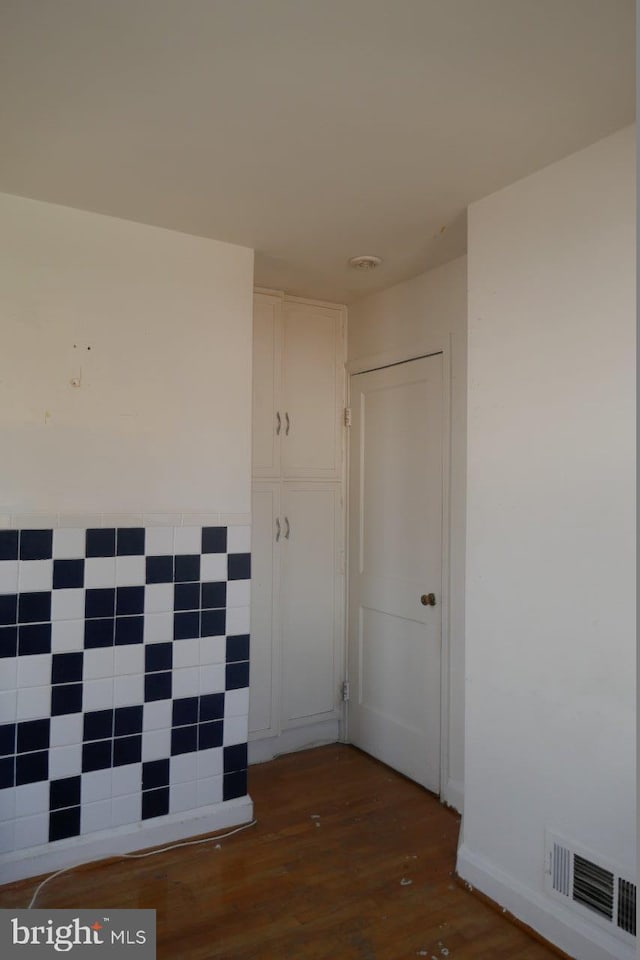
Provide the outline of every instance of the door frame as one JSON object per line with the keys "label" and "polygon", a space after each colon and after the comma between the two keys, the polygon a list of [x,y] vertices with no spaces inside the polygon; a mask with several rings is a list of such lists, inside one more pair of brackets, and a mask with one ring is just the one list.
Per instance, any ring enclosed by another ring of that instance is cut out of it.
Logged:
{"label": "door frame", "polygon": [[[449,777],[450,683],[450,548],[451,526],[450,504],[451,498],[451,372],[452,354],[451,333],[445,337],[429,339],[419,348],[397,349],[363,357],[346,364],[347,381],[346,385],[347,405],[351,407],[351,376],[439,354],[442,355],[442,544],[441,555],[442,577],[441,618],[440,720],[440,798],[445,799]],[[344,659],[344,677],[349,681],[349,600],[350,566],[349,545],[350,485],[350,443],[346,442],[345,458],[345,550]],[[342,726],[344,740],[348,741],[348,707],[345,702]]]}

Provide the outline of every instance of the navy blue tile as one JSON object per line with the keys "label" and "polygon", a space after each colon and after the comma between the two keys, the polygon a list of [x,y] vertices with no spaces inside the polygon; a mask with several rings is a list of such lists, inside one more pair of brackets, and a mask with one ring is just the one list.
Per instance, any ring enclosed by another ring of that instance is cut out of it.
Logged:
{"label": "navy blue tile", "polygon": [[0,627],[0,658],[16,657],[17,653],[17,644],[18,632],[16,626]]}
{"label": "navy blue tile", "polygon": [[161,673],[154,673],[146,674],[144,683],[145,695],[145,702],[168,699],[171,699],[172,683],[172,677],[171,672],[163,672]]}
{"label": "navy blue tile", "polygon": [[0,533],[0,560],[16,560],[18,557],[18,530],[2,530]]}
{"label": "navy blue tile", "polygon": [[0,789],[6,789],[15,786],[15,757],[13,756],[0,759]]}
{"label": "navy blue tile", "polygon": [[25,623],[49,621],[51,618],[51,591],[41,591],[39,592],[29,592],[19,594],[18,601],[18,623]]}
{"label": "navy blue tile", "polygon": [[110,768],[112,764],[112,740],[105,740],[101,741],[89,742],[83,744],[82,753],[82,772],[89,772],[102,769]]}
{"label": "navy blue tile", "polygon": [[197,738],[198,728],[196,724],[192,726],[182,726],[172,728],[171,735],[171,755],[173,756],[190,752],[195,752],[197,749]]}
{"label": "navy blue tile", "polygon": [[223,778],[223,800],[226,801],[245,796],[247,793],[247,772],[244,770],[225,774]]}
{"label": "navy blue tile", "polygon": [[148,556],[146,559],[146,584],[159,583],[173,582],[173,556]]}
{"label": "navy blue tile", "polygon": [[145,790],[168,786],[170,781],[170,760],[167,758],[143,763],[142,774],[142,789]]}
{"label": "navy blue tile", "polygon": [[174,589],[174,610],[180,611],[191,610],[198,610],[200,607],[200,582],[189,582],[187,583],[176,583]]}
{"label": "navy blue tile", "polygon": [[166,787],[154,790],[144,791],[142,795],[142,820],[165,815],[169,813],[169,788]]}
{"label": "navy blue tile", "polygon": [[144,622],[144,616],[133,616],[121,617],[116,617],[115,638],[115,645],[143,644]]}
{"label": "navy blue tile", "polygon": [[20,656],[47,653],[51,652],[51,623],[39,623],[35,624],[23,624],[19,627],[18,650]]}
{"label": "navy blue tile", "polygon": [[142,742],[142,735],[135,735],[116,738],[113,745],[113,767],[118,766],[141,762]]}
{"label": "navy blue tile", "polygon": [[54,560],[53,567],[53,589],[74,588],[80,588],[84,586],[84,559],[63,559],[61,560]]}
{"label": "navy blue tile", "polygon": [[179,555],[175,556],[174,569],[174,578],[176,582],[191,582],[200,580],[200,554],[196,555]]}
{"label": "navy blue tile", "polygon": [[116,543],[118,556],[144,555],[145,549],[145,532],[144,528],[118,528]]}
{"label": "navy blue tile", "polygon": [[228,554],[228,580],[237,580],[250,579],[251,575],[251,555],[247,553]]}
{"label": "navy blue tile", "polygon": [[174,640],[193,638],[198,638],[200,629],[200,614],[197,612],[181,612],[174,614]]}
{"label": "navy blue tile", "polygon": [[224,719],[224,693],[215,693],[200,696],[199,701],[199,719],[201,722],[206,721]]}
{"label": "navy blue tile", "polygon": [[111,557],[115,556],[115,529],[105,528],[95,528],[86,530],[86,545],[85,549],[86,557]]}
{"label": "navy blue tile", "polygon": [[48,778],[48,759],[49,755],[48,750],[38,752],[21,754],[16,756],[16,785],[20,785],[47,780]]}
{"label": "navy blue tile", "polygon": [[246,769],[247,765],[247,744],[245,743],[225,747],[223,753],[223,770],[225,774],[241,770]]}
{"label": "navy blue tile", "polygon": [[17,725],[17,753],[24,753],[48,749],[50,744],[50,718],[19,722]]}
{"label": "navy blue tile", "polygon": [[223,743],[223,721],[216,721],[199,724],[199,730],[198,749],[202,750],[221,747]]}
{"label": "navy blue tile", "polygon": [[81,803],[81,776],[75,776],[54,780],[50,782],[50,793],[49,810],[55,810],[75,806]]}
{"label": "navy blue tile", "polygon": [[85,599],[85,618],[100,618],[113,617],[115,610],[115,588],[90,588],[86,590]]}
{"label": "navy blue tile", "polygon": [[202,589],[201,604],[202,608],[222,608],[226,607],[226,582],[207,582],[202,584]]}
{"label": "navy blue tile", "polygon": [[51,700],[51,712],[52,716],[58,716],[82,712],[83,704],[83,683],[76,683],[74,684],[68,684],[56,685],[52,687]]}
{"label": "navy blue tile", "polygon": [[170,670],[173,665],[172,658],[173,646],[172,642],[148,644],[145,648],[145,668],[146,672],[155,672],[163,670]]}
{"label": "navy blue tile", "polygon": [[52,658],[52,665],[51,684],[61,684],[82,681],[83,669],[83,660],[84,656],[82,652],[71,652],[67,653],[54,654]]}
{"label": "navy blue tile", "polygon": [[0,595],[0,624],[4,625],[15,624],[17,620],[17,595],[13,594],[8,594],[4,595]]}
{"label": "navy blue tile", "polygon": [[201,637],[216,636],[220,636],[224,635],[226,627],[226,610],[203,610],[201,616]]}
{"label": "navy blue tile", "polygon": [[226,553],[227,549],[227,527],[203,527],[202,532],[202,553]]}
{"label": "navy blue tile", "polygon": [[128,586],[117,588],[116,606],[116,615],[132,615],[144,613],[144,607],[145,591],[144,586]]}
{"label": "navy blue tile", "polygon": [[105,619],[88,620],[85,622],[84,635],[84,645],[85,649],[113,646],[114,642],[114,636],[115,622],[114,618],[107,618]]}
{"label": "navy blue tile", "polygon": [[8,723],[0,725],[0,756],[4,756],[16,753],[16,724],[12,723]]}
{"label": "navy blue tile", "polygon": [[142,733],[143,725],[143,708],[141,704],[134,706],[115,708],[114,729],[114,735],[117,737]]}
{"label": "navy blue tile", "polygon": [[250,639],[248,635],[227,636],[226,647],[226,659],[227,663],[249,660],[249,647]]}
{"label": "navy blue tile", "polygon": [[87,741],[102,740],[113,736],[113,709],[106,709],[104,710],[88,712],[84,714],[83,723],[83,740]]}
{"label": "navy blue tile", "polygon": [[241,689],[249,686],[249,662],[242,663],[232,663],[226,665],[225,690]]}
{"label": "navy blue tile", "polygon": [[198,697],[188,697],[174,700],[172,710],[172,726],[180,726],[192,724],[198,722]]}
{"label": "navy blue tile", "polygon": [[19,554],[21,560],[27,560],[50,559],[52,556],[52,546],[53,530],[24,530],[20,531],[19,546]]}
{"label": "navy blue tile", "polygon": [[53,842],[74,836],[80,835],[80,824],[81,808],[78,806],[62,810],[51,811],[49,818],[49,841]]}

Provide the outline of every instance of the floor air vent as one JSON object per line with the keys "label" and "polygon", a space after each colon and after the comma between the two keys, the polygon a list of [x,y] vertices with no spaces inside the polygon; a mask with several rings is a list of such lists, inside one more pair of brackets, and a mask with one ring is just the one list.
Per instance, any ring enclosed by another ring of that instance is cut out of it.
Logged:
{"label": "floor air vent", "polygon": [[636,935],[636,885],[625,877],[611,863],[604,863],[577,845],[547,833],[545,888],[549,894],[580,911],[584,916],[586,910],[594,921],[628,940]]}

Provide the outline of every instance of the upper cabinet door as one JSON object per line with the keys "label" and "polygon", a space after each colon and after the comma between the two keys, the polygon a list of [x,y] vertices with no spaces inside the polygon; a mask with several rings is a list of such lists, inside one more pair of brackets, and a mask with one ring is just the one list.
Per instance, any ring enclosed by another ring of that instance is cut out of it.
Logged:
{"label": "upper cabinet door", "polygon": [[343,309],[285,300],[283,304],[282,399],[282,423],[281,446],[282,476],[288,478],[339,479],[341,475],[344,360],[343,355]]}
{"label": "upper cabinet door", "polygon": [[253,461],[252,472],[254,477],[271,478],[278,477],[280,473],[280,445],[282,430],[282,415],[278,405],[280,393],[281,315],[282,298],[256,293],[254,297],[253,316],[253,409],[252,452]]}

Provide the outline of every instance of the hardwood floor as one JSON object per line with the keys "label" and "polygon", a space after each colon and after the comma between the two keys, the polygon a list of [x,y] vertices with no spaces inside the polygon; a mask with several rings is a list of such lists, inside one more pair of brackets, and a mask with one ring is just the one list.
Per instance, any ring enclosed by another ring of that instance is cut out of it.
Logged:
{"label": "hardwood floor", "polygon": [[[249,789],[254,801],[257,825],[224,841],[174,851],[142,860],[114,860],[77,869],[56,879],[43,889],[36,907],[144,907],[157,909],[158,958],[188,960],[397,960],[419,957],[455,960],[550,960],[558,955],[460,887],[453,877],[460,818],[421,788],[352,747],[335,745],[286,756],[249,769]],[[0,888],[0,907],[27,906],[37,883],[31,879]]]}

